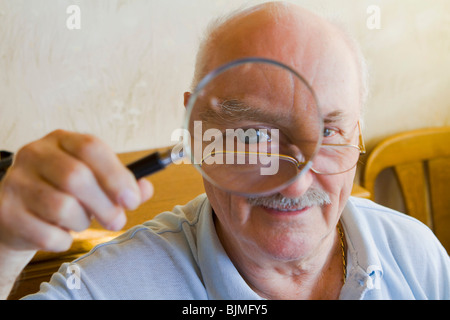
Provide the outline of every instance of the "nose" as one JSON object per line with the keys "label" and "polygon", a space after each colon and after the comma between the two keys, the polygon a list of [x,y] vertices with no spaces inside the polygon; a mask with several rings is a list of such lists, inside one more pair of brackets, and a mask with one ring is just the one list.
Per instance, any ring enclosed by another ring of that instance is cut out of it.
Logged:
{"label": "nose", "polygon": [[294,198],[302,196],[311,186],[313,181],[314,173],[310,170],[308,170],[308,171],[299,176],[290,184],[278,192],[279,193],[288,198]]}

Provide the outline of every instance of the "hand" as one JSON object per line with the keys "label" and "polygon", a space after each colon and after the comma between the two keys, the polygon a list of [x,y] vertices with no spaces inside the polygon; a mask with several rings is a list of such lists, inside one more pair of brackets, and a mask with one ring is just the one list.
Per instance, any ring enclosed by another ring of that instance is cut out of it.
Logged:
{"label": "hand", "polygon": [[101,225],[110,230],[119,230],[125,225],[126,219],[124,209],[133,210],[152,196],[153,188],[148,180],[142,179],[137,182],[132,174],[119,160],[113,151],[103,142],[92,136],[58,130],[37,141],[27,145],[17,153],[13,166],[9,169],[0,186],[0,244],[12,250],[40,250],[57,252],[69,250],[72,240],[70,231],[81,231],[88,228],[94,217]]}

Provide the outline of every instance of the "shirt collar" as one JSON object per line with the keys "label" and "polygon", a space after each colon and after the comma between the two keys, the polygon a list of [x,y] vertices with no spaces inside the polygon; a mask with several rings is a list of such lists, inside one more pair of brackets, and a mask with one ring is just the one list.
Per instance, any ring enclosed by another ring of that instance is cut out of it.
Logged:
{"label": "shirt collar", "polygon": [[358,210],[352,202],[350,198],[341,216],[341,220],[344,230],[347,247],[347,280],[341,292],[340,299],[363,299],[366,294],[370,291],[374,297],[381,294],[380,285],[383,274],[383,270],[375,243],[371,235],[370,229],[365,220],[359,217]]}

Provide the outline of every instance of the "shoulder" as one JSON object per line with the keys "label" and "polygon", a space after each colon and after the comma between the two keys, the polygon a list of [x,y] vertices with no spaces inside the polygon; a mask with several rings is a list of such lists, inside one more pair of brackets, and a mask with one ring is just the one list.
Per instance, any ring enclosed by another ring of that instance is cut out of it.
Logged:
{"label": "shoulder", "polygon": [[196,233],[195,229],[207,197],[203,195],[196,198],[184,205],[175,206],[171,211],[162,212],[153,219],[128,230],[120,236],[112,240],[96,246],[92,251],[80,259],[84,259],[100,251],[112,251],[117,250],[121,251],[125,247],[128,254],[133,254],[133,248],[140,250],[141,245],[145,247],[147,251],[153,248],[156,250],[170,250],[170,247],[190,246],[190,238],[194,238]]}
{"label": "shoulder", "polygon": [[92,260],[99,259],[103,262],[107,259],[119,263],[131,264],[141,260],[152,260],[152,267],[156,268],[161,265],[164,269],[167,264],[166,259],[170,260],[189,257],[191,260],[195,260],[196,248],[196,230],[205,202],[206,196],[199,196],[185,205],[176,206],[171,211],[163,212],[151,220],[130,229],[120,236],[112,240],[99,245],[94,248],[86,255],[75,262],[80,263],[84,260],[94,258]]}
{"label": "shoulder", "polygon": [[[349,200],[348,207],[352,213],[353,218],[364,232],[368,233],[379,242],[383,241],[393,249],[397,247],[402,250],[411,250],[416,251],[421,249],[424,250],[437,249],[438,252],[441,252],[442,246],[430,228],[418,220],[410,216],[380,205],[366,199],[351,197]],[[382,244],[378,243],[378,246]]]}
{"label": "shoulder", "polygon": [[[54,274],[50,282],[41,286],[41,291],[30,299],[44,299],[56,297],[74,299],[138,299],[142,298],[151,299],[201,299],[205,298],[200,272],[197,267],[196,227],[204,205],[206,197],[200,196],[183,206],[177,206],[171,211],[161,213],[152,220],[131,228],[120,236],[112,240],[96,246],[88,253],[69,264],[64,264],[58,272]],[[67,286],[73,270],[77,270],[79,277],[79,290],[71,290]]]}
{"label": "shoulder", "polygon": [[414,233],[426,234],[430,236],[434,236],[429,228],[425,224],[414,218],[405,214],[378,204],[370,200],[361,198],[351,197],[349,198],[348,205],[355,215],[355,217],[360,223],[365,222],[370,229],[378,226],[383,228],[381,229],[377,229],[377,232],[384,230],[388,232],[393,231],[400,236],[405,236],[405,234]]}
{"label": "shoulder", "polygon": [[[358,249],[366,251],[368,255],[376,255],[383,269],[383,278],[391,285],[395,283],[403,283],[403,287],[409,287],[416,298],[426,298],[449,297],[450,291],[450,262],[448,254],[434,234],[425,224],[412,217],[377,204],[369,200],[351,197],[343,214],[344,221],[353,237],[350,241],[364,243],[364,245],[354,244]],[[393,291],[405,290],[397,287]]]}

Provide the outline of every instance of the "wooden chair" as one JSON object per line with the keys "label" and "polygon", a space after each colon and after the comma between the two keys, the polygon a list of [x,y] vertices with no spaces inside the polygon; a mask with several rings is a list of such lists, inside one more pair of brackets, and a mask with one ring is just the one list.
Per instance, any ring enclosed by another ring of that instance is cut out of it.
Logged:
{"label": "wooden chair", "polygon": [[393,168],[400,187],[407,214],[411,215],[429,226],[434,232],[446,249],[450,252],[450,135],[450,127],[443,127],[410,131],[395,135],[381,142],[371,153],[367,160],[364,172],[363,185],[371,194],[372,199],[374,199],[374,187],[377,176],[384,170],[388,168]]}

